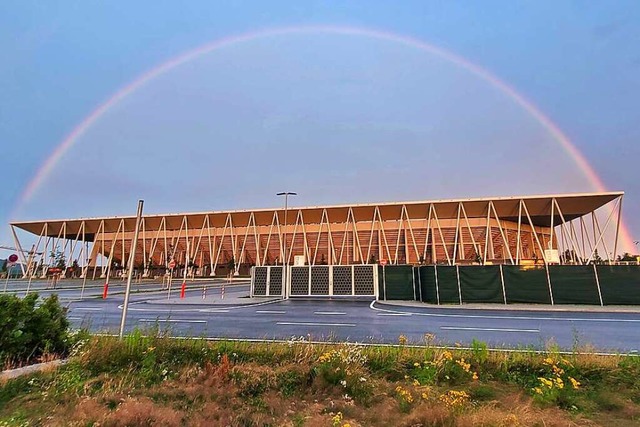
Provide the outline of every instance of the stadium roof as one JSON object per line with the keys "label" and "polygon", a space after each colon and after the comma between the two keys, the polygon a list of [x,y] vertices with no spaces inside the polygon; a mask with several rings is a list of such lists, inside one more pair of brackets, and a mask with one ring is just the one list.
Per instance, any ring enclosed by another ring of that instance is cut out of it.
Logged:
{"label": "stadium roof", "polygon": [[[501,220],[518,221],[520,201],[523,201],[534,225],[549,227],[552,221],[551,214],[553,209],[553,224],[558,224],[584,216],[623,196],[624,192],[588,193],[524,196],[395,202],[299,207],[289,207],[290,212],[301,211],[305,224],[320,223],[325,209],[331,222],[345,222],[351,209],[355,221],[371,221],[377,208],[382,220],[399,218],[404,206],[409,219],[425,219],[431,206],[440,220],[457,218],[459,205],[463,205],[467,218],[483,218],[487,216],[488,207],[493,204],[496,214]],[[254,215],[256,226],[267,226],[272,223],[274,212],[282,216],[283,208],[256,209],[144,215],[146,230],[158,229],[164,217],[167,229],[179,229],[186,215],[190,228],[201,228],[208,215],[210,227],[224,227],[230,214],[235,225],[248,224],[250,215]],[[110,216],[102,217],[11,222],[12,226],[37,235],[41,234],[46,223],[48,228],[45,235],[55,237],[59,235],[64,223],[66,223],[65,238],[75,238],[84,222],[86,240],[91,240],[104,220],[105,233],[115,232],[124,218],[125,230],[132,231],[135,227],[135,216]],[[552,207],[554,198],[562,214]],[[524,210],[521,215],[526,218]]]}

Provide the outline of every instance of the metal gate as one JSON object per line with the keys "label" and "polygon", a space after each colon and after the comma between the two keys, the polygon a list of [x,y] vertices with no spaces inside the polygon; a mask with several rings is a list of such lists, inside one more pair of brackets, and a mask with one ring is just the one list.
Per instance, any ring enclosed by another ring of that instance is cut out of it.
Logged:
{"label": "metal gate", "polygon": [[319,266],[289,266],[285,278],[283,266],[264,266],[252,268],[251,283],[251,296],[272,296],[293,297],[318,296],[366,296],[377,297],[377,286],[378,274],[377,265],[354,265],[338,266],[323,265]]}
{"label": "metal gate", "polygon": [[250,296],[283,296],[283,278],[283,266],[263,266],[259,267],[252,267],[251,276],[251,289]]}
{"label": "metal gate", "polygon": [[291,266],[287,281],[287,296],[291,297],[312,296],[367,296],[376,297],[377,270],[375,265],[358,265],[336,266],[324,265],[320,266]]}

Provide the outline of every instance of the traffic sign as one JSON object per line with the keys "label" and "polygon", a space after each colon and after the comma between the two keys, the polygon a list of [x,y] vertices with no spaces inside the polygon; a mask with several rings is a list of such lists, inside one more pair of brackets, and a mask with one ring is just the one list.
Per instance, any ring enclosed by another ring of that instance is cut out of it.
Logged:
{"label": "traffic sign", "polygon": [[168,265],[170,269],[174,269],[175,268],[177,264],[175,260],[171,260]]}
{"label": "traffic sign", "polygon": [[383,266],[385,266],[387,264],[387,260],[385,259],[380,259],[379,264]]}
{"label": "traffic sign", "polygon": [[8,257],[8,261],[11,263],[14,263],[18,261],[18,256],[16,254],[12,254]]}

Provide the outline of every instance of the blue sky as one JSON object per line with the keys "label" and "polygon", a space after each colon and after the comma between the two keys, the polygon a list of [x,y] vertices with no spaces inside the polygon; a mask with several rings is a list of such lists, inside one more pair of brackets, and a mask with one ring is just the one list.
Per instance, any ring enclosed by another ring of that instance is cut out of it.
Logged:
{"label": "blue sky", "polygon": [[637,171],[640,112],[640,5],[636,2],[508,2],[504,1],[462,2],[181,2],[7,1],[0,3],[0,135],[3,186],[0,203],[0,244],[12,244],[7,224],[10,219],[37,219],[134,213],[136,198],[145,197],[147,212],[161,212],[278,206],[274,193],[286,189],[300,192],[296,205],[387,200],[407,200],[590,190],[584,176],[544,129],[503,93],[460,67],[429,54],[385,40],[320,33],[256,39],[216,51],[161,75],[108,111],[78,140],[27,204],[19,204],[24,188],[59,143],[84,119],[122,87],[171,58],[215,40],[259,30],[289,26],[326,25],[364,28],[408,36],[446,49],[486,69],[518,91],[552,119],[578,147],[610,190],[625,190],[624,213],[634,240],[640,239],[640,188]]}

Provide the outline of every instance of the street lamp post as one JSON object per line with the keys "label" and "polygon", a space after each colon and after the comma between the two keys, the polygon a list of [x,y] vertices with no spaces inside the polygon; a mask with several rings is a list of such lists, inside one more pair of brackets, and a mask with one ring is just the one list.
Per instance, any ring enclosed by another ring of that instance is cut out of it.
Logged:
{"label": "street lamp post", "polygon": [[287,274],[288,258],[286,248],[286,232],[287,222],[288,200],[288,196],[294,196],[298,194],[294,192],[281,192],[276,194],[278,196],[284,196],[285,200],[284,209],[284,230],[283,251],[284,255],[283,264],[284,294],[285,298],[287,297],[286,284],[287,286]]}

